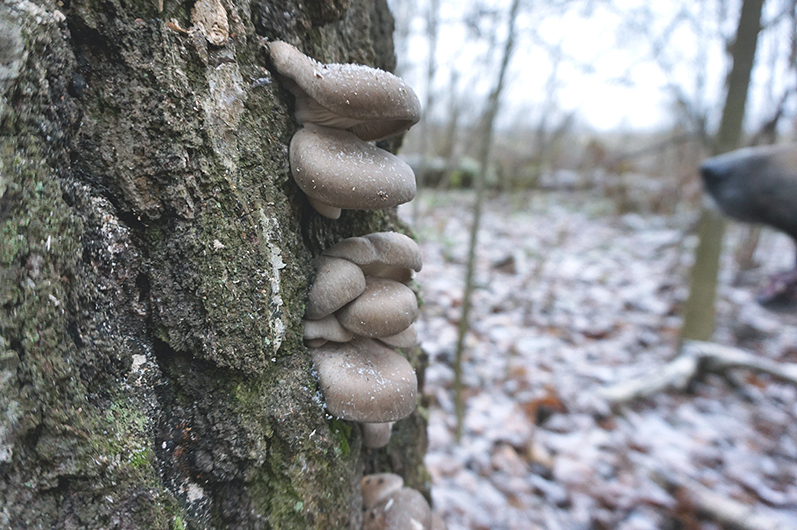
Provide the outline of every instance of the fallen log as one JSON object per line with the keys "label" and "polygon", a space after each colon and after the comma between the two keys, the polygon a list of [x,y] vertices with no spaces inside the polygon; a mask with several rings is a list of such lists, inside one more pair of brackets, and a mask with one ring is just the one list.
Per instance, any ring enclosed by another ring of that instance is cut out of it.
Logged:
{"label": "fallen log", "polygon": [[786,530],[786,524],[774,516],[754,507],[716,493],[707,487],[691,478],[657,470],[651,470],[652,478],[681,499],[685,500],[698,513],[724,526],[740,530]]}
{"label": "fallen log", "polygon": [[768,374],[793,385],[797,385],[797,363],[781,363],[734,348],[713,343],[700,341],[686,341],[682,346],[680,354],[671,361],[655,371],[599,390],[598,395],[609,402],[613,408],[639,399],[643,399],[665,391],[683,391],[697,377],[707,372],[722,373],[731,369],[746,369]]}

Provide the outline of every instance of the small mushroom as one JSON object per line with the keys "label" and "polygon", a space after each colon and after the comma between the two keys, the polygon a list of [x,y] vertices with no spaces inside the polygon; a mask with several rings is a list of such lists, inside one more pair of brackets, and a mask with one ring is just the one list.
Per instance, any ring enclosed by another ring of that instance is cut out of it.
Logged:
{"label": "small mushroom", "polygon": [[328,341],[339,342],[348,342],[354,338],[354,334],[341,326],[334,314],[331,314],[319,320],[303,320],[303,337],[305,342],[308,346],[315,347],[320,346]]}
{"label": "small mushroom", "polygon": [[386,503],[377,505],[367,510],[364,516],[363,530],[432,530],[432,514],[430,506],[421,493],[416,490],[404,487],[392,495]]}
{"label": "small mushroom", "polygon": [[419,121],[421,113],[420,102],[411,88],[393,74],[374,68],[352,64],[321,64],[285,42],[278,41],[271,43],[269,52],[272,62],[280,74],[286,78],[284,84],[296,97],[296,119],[301,123],[314,123],[349,130],[363,140],[370,141],[384,139],[407,129]]}
{"label": "small mushroom", "polygon": [[399,475],[392,473],[378,473],[364,476],[361,480],[361,488],[363,499],[363,506],[366,510],[383,503],[389,499],[393,494],[401,490],[404,483],[403,479]]}
{"label": "small mushroom", "polygon": [[317,271],[315,280],[308,294],[308,299],[305,309],[305,318],[312,320],[321,319],[331,314],[363,293],[366,287],[366,281],[361,269],[349,261],[337,258],[325,256],[320,256],[313,261]]}
{"label": "small mushroom", "polygon": [[378,232],[359,237],[346,238],[326,250],[321,254],[347,259],[359,265],[367,276],[374,276],[391,279],[402,282],[408,282],[412,276],[412,271],[420,271],[422,267],[422,257],[417,243],[407,236],[397,232]]}
{"label": "small mushroom", "polygon": [[377,339],[389,346],[396,348],[410,348],[415,347],[418,343],[417,333],[413,325],[395,335],[394,335]]}
{"label": "small mushroom", "polygon": [[360,336],[375,338],[393,336],[407,329],[413,322],[417,316],[418,310],[417,300],[414,292],[404,284],[391,280],[373,277],[366,277],[366,288],[358,297],[337,311],[336,316],[343,327]]}
{"label": "small mushroom", "polygon": [[387,423],[362,423],[363,440],[364,446],[367,448],[374,449],[386,446],[389,442],[391,435],[393,422],[389,422]]}
{"label": "small mushroom", "polygon": [[432,524],[432,514],[430,506],[422,494],[416,490],[405,487],[391,497],[392,505],[385,506],[387,515],[386,520],[388,529],[418,529],[431,530]]}
{"label": "small mushroom", "polygon": [[373,340],[359,337],[347,343],[329,342],[320,347],[311,350],[321,389],[329,414],[342,419],[366,423],[380,423],[396,421],[410,415],[416,407],[417,379],[412,367],[403,356]]}
{"label": "small mushroom", "polygon": [[341,208],[330,206],[317,201],[308,195],[308,201],[313,208],[321,215],[330,219],[338,219],[342,212]]}
{"label": "small mushroom", "polygon": [[291,141],[289,153],[292,176],[319,213],[333,219],[340,215],[339,209],[376,210],[395,206],[412,200],[416,192],[415,177],[411,167],[394,155],[363,141],[347,131],[309,124],[294,134]]}

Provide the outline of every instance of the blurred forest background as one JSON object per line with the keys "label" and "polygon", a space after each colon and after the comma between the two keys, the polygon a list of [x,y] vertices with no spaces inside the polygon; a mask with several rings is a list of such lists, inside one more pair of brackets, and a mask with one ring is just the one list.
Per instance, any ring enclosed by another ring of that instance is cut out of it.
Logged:
{"label": "blurred forest background", "polygon": [[[581,0],[523,1],[513,21],[516,34],[495,126],[494,154],[487,181],[490,188],[503,191],[541,187],[599,188],[617,196],[647,188],[648,204],[635,204],[631,196],[622,208],[673,212],[685,200],[693,205],[701,192],[695,169],[711,148],[724,106],[732,47],[740,17],[741,1],[732,0],[681,1],[665,2]],[[397,73],[414,87],[425,104],[425,121],[410,132],[402,151],[422,171],[421,158],[427,158],[423,179],[430,187],[467,187],[479,164],[475,156],[483,137],[484,114],[505,52],[510,1],[403,0],[390,3],[396,20]],[[797,83],[795,4],[792,0],[769,0],[764,3],[745,120],[743,145],[764,144],[793,137]]]}
{"label": "blurred forest background", "polygon": [[793,374],[797,357],[797,316],[766,311],[754,302],[755,292],[772,272],[793,266],[794,247],[785,235],[755,226],[725,223],[703,195],[698,169],[704,158],[739,147],[793,141],[797,122],[797,0],[701,0],[662,2],[635,0],[473,1],[393,0],[398,73],[416,89],[425,107],[424,119],[406,137],[400,154],[414,167],[420,186],[418,198],[399,213],[415,226],[424,254],[424,270],[418,275],[425,301],[418,331],[430,359],[425,388],[430,404],[428,466],[432,475],[434,504],[451,529],[604,528],[640,529],[797,528],[797,393]]}

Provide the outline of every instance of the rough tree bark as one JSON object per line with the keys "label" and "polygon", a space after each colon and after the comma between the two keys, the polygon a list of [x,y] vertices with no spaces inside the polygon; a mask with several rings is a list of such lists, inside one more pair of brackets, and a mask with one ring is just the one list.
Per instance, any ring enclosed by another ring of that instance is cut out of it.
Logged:
{"label": "rough tree bark", "polygon": [[[402,230],[393,212],[345,212],[338,222],[316,216],[290,177],[286,146],[296,127],[291,118],[292,99],[268,72],[267,41],[283,38],[323,61],[364,63],[390,70],[394,67],[391,18],[384,0],[199,0],[196,4],[149,0],[8,0],[0,5],[0,475],[0,528],[355,528],[361,525],[359,479],[364,471],[391,470],[404,476],[409,485],[428,493],[423,462],[426,426],[420,412],[399,423],[387,450],[362,450],[359,426],[326,417],[301,337],[301,317],[314,255],[340,238],[382,230]],[[227,21],[229,38],[216,46],[204,37],[222,30]],[[421,352],[410,353],[422,381]]]}

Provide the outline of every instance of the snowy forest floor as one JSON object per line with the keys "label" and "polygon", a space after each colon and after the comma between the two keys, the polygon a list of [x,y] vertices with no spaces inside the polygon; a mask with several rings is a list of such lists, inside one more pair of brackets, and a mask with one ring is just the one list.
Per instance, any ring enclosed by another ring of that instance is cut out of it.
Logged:
{"label": "snowy forest floor", "polygon": [[[677,477],[703,486],[720,497],[737,501],[786,528],[797,528],[797,388],[745,369],[706,377],[692,385],[687,393],[661,393],[613,411],[599,395],[599,389],[658,369],[676,355],[681,309],[688,293],[686,282],[697,237],[687,234],[697,217],[694,212],[674,216],[615,214],[613,202],[586,192],[531,192],[493,197],[485,203],[479,240],[471,328],[467,338],[463,374],[467,404],[463,439],[456,444],[452,365],[461,306],[473,195],[467,192],[423,193],[416,228],[425,263],[416,280],[422,285],[424,304],[417,326],[423,347],[430,355],[424,391],[431,399],[427,464],[432,476],[434,509],[444,517],[450,529],[706,529],[725,528],[699,512],[687,489],[669,487],[662,477]],[[769,313],[754,302],[755,293],[769,274],[793,266],[794,249],[786,236],[765,230],[756,255],[761,267],[741,274],[731,255],[745,228],[731,224],[722,263],[714,341],[783,362],[797,362],[797,316]],[[413,207],[404,206],[399,213],[408,221]]]}

